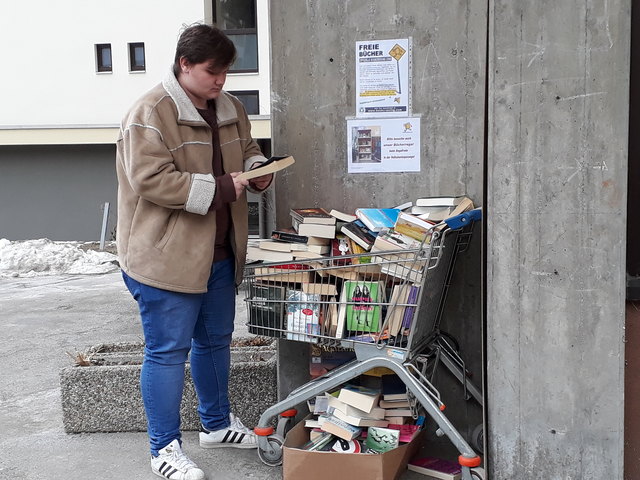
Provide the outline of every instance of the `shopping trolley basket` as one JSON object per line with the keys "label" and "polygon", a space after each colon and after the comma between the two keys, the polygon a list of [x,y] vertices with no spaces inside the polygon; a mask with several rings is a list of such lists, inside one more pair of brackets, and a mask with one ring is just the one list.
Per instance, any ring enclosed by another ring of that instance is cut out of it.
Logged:
{"label": "shopping trolley basket", "polygon": [[[355,359],[303,385],[264,412],[254,430],[258,436],[258,455],[265,464],[281,465],[284,436],[295,416],[295,406],[333,389],[376,367],[388,367],[403,381],[414,403],[414,410],[421,408],[437,424],[439,432],[448,437],[460,453],[458,460],[463,470],[463,479],[471,480],[471,468],[480,465],[481,460],[443,413],[444,406],[439,393],[426,376],[418,360],[423,349],[429,345],[441,314],[448,284],[457,253],[469,243],[474,223],[480,216],[480,210],[473,210],[448,220],[432,230],[431,236],[413,249],[381,250],[359,254],[248,265],[245,271],[245,285],[249,332],[254,334],[333,347],[354,349]],[[277,427],[272,428],[272,420],[279,416]]]}

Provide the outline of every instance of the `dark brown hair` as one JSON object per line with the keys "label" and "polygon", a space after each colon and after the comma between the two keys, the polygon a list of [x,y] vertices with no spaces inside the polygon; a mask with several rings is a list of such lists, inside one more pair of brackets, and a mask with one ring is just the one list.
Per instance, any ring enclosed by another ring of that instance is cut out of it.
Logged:
{"label": "dark brown hair", "polygon": [[180,58],[184,57],[189,63],[194,64],[202,63],[208,61],[213,60],[216,68],[225,68],[233,64],[236,58],[236,49],[233,43],[222,30],[214,26],[205,24],[196,24],[188,27],[181,33],[177,44],[173,68],[174,75],[178,77],[180,73]]}

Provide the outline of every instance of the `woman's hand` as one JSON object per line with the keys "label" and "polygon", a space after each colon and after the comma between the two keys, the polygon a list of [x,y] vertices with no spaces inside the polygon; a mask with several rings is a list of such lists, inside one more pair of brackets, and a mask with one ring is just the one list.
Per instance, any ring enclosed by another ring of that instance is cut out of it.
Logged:
{"label": "woman's hand", "polygon": [[269,174],[258,177],[256,177],[250,180],[250,185],[251,183],[252,188],[258,191],[262,191],[268,187],[272,181],[273,177],[273,174]]}
{"label": "woman's hand", "polygon": [[246,187],[247,187],[250,181],[238,178],[237,177],[243,172],[231,172],[229,175],[231,176],[233,181],[236,195],[236,201],[240,197]]}

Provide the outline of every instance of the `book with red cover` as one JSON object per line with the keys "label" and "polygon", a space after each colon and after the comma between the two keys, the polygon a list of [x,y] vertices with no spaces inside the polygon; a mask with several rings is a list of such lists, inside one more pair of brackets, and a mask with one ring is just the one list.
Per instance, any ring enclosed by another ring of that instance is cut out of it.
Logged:
{"label": "book with red cover", "polygon": [[416,472],[443,480],[460,480],[462,471],[461,467],[458,463],[434,457],[424,457],[420,458],[415,458],[410,461],[407,466],[408,470]]}

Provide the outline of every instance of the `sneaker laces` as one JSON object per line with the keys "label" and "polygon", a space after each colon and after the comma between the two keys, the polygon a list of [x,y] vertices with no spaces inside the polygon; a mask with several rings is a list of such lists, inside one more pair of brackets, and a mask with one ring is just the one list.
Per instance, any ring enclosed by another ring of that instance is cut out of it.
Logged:
{"label": "sneaker laces", "polygon": [[254,432],[248,428],[244,426],[240,419],[233,414],[234,413],[230,413],[230,427],[234,430],[239,431],[246,434],[254,434]]}
{"label": "sneaker laces", "polygon": [[191,468],[197,468],[197,465],[192,461],[180,450],[176,449],[172,449],[170,453],[170,458],[169,462],[176,468],[183,471],[187,471]]}

